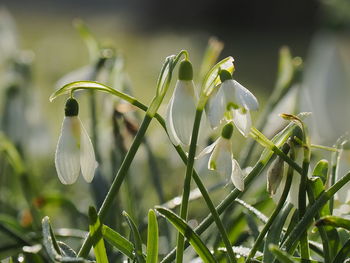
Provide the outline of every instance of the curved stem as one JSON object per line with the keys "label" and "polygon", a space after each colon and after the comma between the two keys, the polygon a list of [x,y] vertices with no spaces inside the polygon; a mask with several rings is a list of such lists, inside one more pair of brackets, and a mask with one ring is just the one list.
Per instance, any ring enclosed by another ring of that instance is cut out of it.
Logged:
{"label": "curved stem", "polygon": [[[270,228],[272,224],[276,218],[278,214],[283,207],[288,196],[292,181],[293,175],[294,170],[293,167],[289,166],[288,169],[286,181],[284,189],[280,199],[270,218],[268,220],[255,242],[247,258],[246,263],[250,263],[255,254],[262,242],[266,234]],[[291,156],[290,154],[292,160],[296,159],[295,158],[292,148]]]}

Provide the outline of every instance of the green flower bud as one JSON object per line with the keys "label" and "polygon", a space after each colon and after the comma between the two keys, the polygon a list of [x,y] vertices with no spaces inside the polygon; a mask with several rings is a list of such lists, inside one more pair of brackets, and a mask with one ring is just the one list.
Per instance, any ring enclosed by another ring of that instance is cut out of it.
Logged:
{"label": "green flower bud", "polygon": [[233,129],[233,125],[232,122],[230,122],[226,124],[223,128],[221,134],[222,137],[226,139],[230,139],[232,135],[234,127]]}
{"label": "green flower bud", "polygon": [[179,80],[193,80],[193,68],[191,62],[188,60],[183,60],[180,64],[179,70],[179,74],[178,76]]}
{"label": "green flower bud", "polygon": [[228,80],[232,79],[232,76],[230,72],[226,70],[220,70],[219,74],[221,82],[225,82],[223,81]]}
{"label": "green flower bud", "polygon": [[79,112],[79,105],[77,101],[73,98],[69,98],[66,102],[65,107],[65,116],[77,116]]}

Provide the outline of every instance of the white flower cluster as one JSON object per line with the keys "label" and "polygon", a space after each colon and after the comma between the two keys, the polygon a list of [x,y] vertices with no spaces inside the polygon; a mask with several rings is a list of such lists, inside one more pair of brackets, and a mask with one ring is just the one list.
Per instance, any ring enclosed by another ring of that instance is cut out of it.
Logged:
{"label": "white flower cluster", "polygon": [[[230,178],[237,189],[243,191],[244,187],[243,174],[237,161],[233,158],[231,137],[232,137],[233,123],[243,135],[247,137],[250,131],[251,123],[250,110],[257,110],[259,106],[256,97],[248,90],[236,81],[232,79],[231,73],[225,70],[221,70],[220,73],[221,84],[215,88],[214,94],[210,97],[206,107],[206,113],[211,126],[215,129],[224,124],[221,135],[213,144],[204,149],[198,157],[199,158],[211,153],[208,164],[208,169],[215,170],[226,178]],[[193,125],[195,117],[198,99],[193,81],[193,70],[190,62],[186,60],[181,63],[179,73],[179,79],[176,84],[175,89],[168,106],[167,111],[166,124],[169,137],[174,145],[189,146],[191,139]]]}

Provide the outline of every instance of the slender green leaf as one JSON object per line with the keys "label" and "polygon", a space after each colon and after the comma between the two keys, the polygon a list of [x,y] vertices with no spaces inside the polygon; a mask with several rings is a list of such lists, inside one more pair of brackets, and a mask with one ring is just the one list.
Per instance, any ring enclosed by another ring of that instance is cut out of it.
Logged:
{"label": "slender green leaf", "polygon": [[97,59],[99,55],[99,44],[95,38],[92,34],[89,29],[83,21],[79,19],[75,19],[73,24],[78,31],[81,37],[84,41],[88,49],[89,55],[91,62],[95,62]]}
{"label": "slender green leaf", "polygon": [[206,263],[210,263],[217,262],[216,260],[209,250],[200,238],[184,220],[179,217],[174,213],[170,210],[160,207],[156,207],[156,211],[166,218],[169,222],[173,224],[178,231],[185,237],[186,237],[189,242],[193,248],[204,262]]}
{"label": "slender green leaf", "polygon": [[59,241],[57,241],[57,243],[63,256],[68,257],[76,258],[77,256],[76,252],[69,246],[63,242]]}
{"label": "slender green leaf", "polygon": [[102,226],[102,231],[103,237],[106,241],[116,248],[122,253],[128,257],[132,260],[136,259],[134,253],[133,255],[134,250],[134,246],[132,243],[122,236],[117,232],[105,225]]}
{"label": "slender green leaf", "polygon": [[254,207],[248,204],[242,200],[238,198],[236,198],[235,201],[236,202],[245,207],[248,211],[256,216],[261,222],[266,224],[268,220],[267,216]]}
{"label": "slender green leaf", "polygon": [[350,220],[341,217],[333,216],[324,216],[326,217],[322,217],[320,220],[316,222],[316,226],[320,226],[325,225],[330,226],[343,228],[349,231],[350,231]]}
{"label": "slender green leaf", "polygon": [[348,239],[346,243],[343,246],[335,257],[333,261],[333,263],[344,262],[345,262],[345,259],[349,258],[350,252],[350,239]]}
{"label": "slender green leaf", "polygon": [[154,211],[155,210],[150,209],[148,215],[148,226],[147,247],[147,252],[146,263],[157,263],[158,259],[158,228],[157,217]]}
{"label": "slender green leaf", "polygon": [[136,225],[130,216],[124,211],[123,212],[123,217],[124,215],[131,231],[134,241],[136,257],[139,263],[144,263],[145,261],[142,250],[142,241],[141,236],[138,230]]}
{"label": "slender green leaf", "polygon": [[17,175],[22,174],[25,170],[25,166],[23,161],[19,153],[16,148],[10,140],[1,132],[0,133],[0,153],[4,152],[6,157],[16,173]]}
{"label": "slender green leaf", "polygon": [[52,262],[64,262],[68,263],[71,262],[80,263],[89,262],[85,260],[85,259],[77,257],[71,257],[62,253],[62,251],[53,233],[50,223],[49,217],[45,216],[42,221],[43,243],[46,250]]}
{"label": "slender green leaf", "polygon": [[207,72],[216,62],[224,46],[224,43],[220,41],[216,38],[212,36],[209,40],[207,47],[204,54],[200,68],[200,72],[199,74],[201,80]]}
{"label": "slender green leaf", "polygon": [[93,247],[97,263],[108,263],[108,259],[106,253],[106,251],[102,235],[102,226],[101,224],[95,208],[91,206],[89,209],[89,218],[90,222],[89,226],[90,236],[92,236],[93,242]]}
{"label": "slender green leaf", "polygon": [[68,84],[56,91],[51,95],[49,99],[51,102],[59,96],[63,95],[64,94],[70,94],[75,91],[78,90],[97,90],[109,93],[110,94],[117,96],[131,103],[132,105],[136,100],[136,99],[128,95],[114,89],[106,85],[97,82],[91,81],[77,81]]}
{"label": "slender green leaf", "polygon": [[273,262],[274,258],[274,257],[269,248],[269,245],[272,244],[278,245],[279,240],[281,240],[282,233],[283,227],[288,216],[293,207],[293,205],[289,203],[286,203],[285,205],[277,216],[270,229],[268,232],[264,246],[264,251],[263,262],[270,263],[268,262]]}
{"label": "slender green leaf", "polygon": [[274,254],[279,261],[283,263],[294,263],[296,262],[291,255],[290,255],[284,251],[283,251],[276,245],[270,244],[269,247],[270,251]]}
{"label": "slender green leaf", "polygon": [[44,246],[51,259],[54,261],[61,257],[61,252],[54,235],[52,235],[52,231],[50,223],[49,217],[45,216],[42,221],[43,241]]}

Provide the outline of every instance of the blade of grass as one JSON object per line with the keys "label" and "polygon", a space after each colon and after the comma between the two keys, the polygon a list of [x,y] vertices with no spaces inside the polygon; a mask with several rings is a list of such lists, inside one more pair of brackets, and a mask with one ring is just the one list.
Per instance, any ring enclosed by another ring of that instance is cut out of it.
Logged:
{"label": "blade of grass", "polygon": [[97,263],[108,263],[108,260],[104,243],[102,233],[102,226],[98,217],[96,209],[94,207],[90,206],[89,211],[89,228],[90,234],[88,234],[92,237],[93,243],[93,247]]}
{"label": "blade of grass", "polygon": [[217,262],[216,260],[209,250],[200,238],[184,220],[179,217],[174,213],[170,210],[160,207],[156,207],[156,211],[158,212],[168,220],[183,236],[187,238],[187,239],[193,248],[200,257],[205,263],[213,263]]}
{"label": "blade of grass", "polygon": [[117,232],[105,225],[103,225],[102,228],[102,234],[104,239],[110,244],[132,260],[136,259],[135,258],[134,251],[134,246],[132,243],[122,236]]}
{"label": "blade of grass", "polygon": [[147,246],[147,252],[146,263],[157,263],[158,261],[158,225],[157,220],[156,213],[151,209],[148,214],[148,225]]}
{"label": "blade of grass", "polygon": [[132,234],[134,242],[135,248],[135,252],[137,260],[140,263],[145,263],[145,259],[143,255],[142,248],[142,241],[141,236],[138,230],[136,225],[130,216],[124,211],[123,212],[123,216],[125,217]]}

